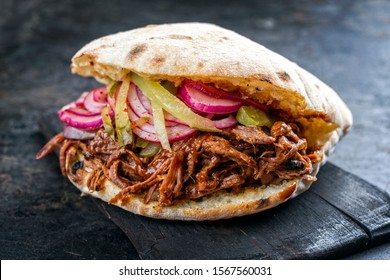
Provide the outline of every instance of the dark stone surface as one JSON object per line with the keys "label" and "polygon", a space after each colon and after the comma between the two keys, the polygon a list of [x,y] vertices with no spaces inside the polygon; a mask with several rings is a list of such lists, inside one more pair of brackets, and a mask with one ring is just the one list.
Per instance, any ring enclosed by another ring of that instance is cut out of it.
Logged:
{"label": "dark stone surface", "polygon": [[[105,219],[86,198],[81,201],[77,191],[61,177],[55,155],[36,163],[34,153],[45,143],[36,123],[39,113],[50,108],[58,108],[78,96],[80,92],[96,85],[95,81],[72,75],[69,70],[70,58],[82,45],[99,36],[152,23],[187,21],[204,21],[216,23],[237,31],[293,60],[319,77],[334,88],[350,107],[354,115],[354,126],[351,133],[339,144],[330,161],[390,193],[390,78],[390,2],[385,0],[367,1],[360,0],[322,1],[205,1],[150,1],[97,1],[1,0],[0,5],[0,188],[2,195],[0,199],[0,258],[134,258],[138,257],[125,235],[109,221]],[[377,258],[388,258],[388,254],[378,249]],[[375,255],[375,249],[371,249],[368,259]],[[357,258],[366,258],[364,254]],[[48,184],[37,184],[44,181]]]}
{"label": "dark stone surface", "polygon": [[53,154],[43,161],[36,161],[34,156],[45,140],[38,130],[36,114],[6,114],[0,113],[0,141],[1,145],[0,154],[0,178],[2,195],[0,197],[0,218],[1,222],[0,237],[0,259],[137,259],[138,255],[124,234],[111,222],[103,217],[89,198],[82,198],[79,191],[71,186],[67,179],[63,178],[60,172],[58,164],[58,158]]}

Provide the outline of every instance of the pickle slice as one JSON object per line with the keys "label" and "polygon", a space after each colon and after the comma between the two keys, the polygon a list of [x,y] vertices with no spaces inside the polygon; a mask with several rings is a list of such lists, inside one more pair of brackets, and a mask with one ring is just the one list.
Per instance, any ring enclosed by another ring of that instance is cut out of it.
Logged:
{"label": "pickle slice", "polygon": [[120,146],[124,146],[132,143],[133,139],[132,135],[131,124],[128,115],[127,101],[127,97],[129,86],[131,80],[127,76],[123,81],[120,87],[117,98],[116,102],[115,111],[115,123],[118,142]]}
{"label": "pickle slice", "polygon": [[153,156],[161,149],[161,145],[159,143],[155,143],[149,142],[146,147],[142,149],[139,155],[142,157],[151,157]]}
{"label": "pickle slice", "polygon": [[238,122],[246,126],[263,126],[272,127],[273,123],[273,120],[269,117],[268,117],[266,113],[259,109],[257,109],[251,106],[241,106],[237,113],[236,118]]}

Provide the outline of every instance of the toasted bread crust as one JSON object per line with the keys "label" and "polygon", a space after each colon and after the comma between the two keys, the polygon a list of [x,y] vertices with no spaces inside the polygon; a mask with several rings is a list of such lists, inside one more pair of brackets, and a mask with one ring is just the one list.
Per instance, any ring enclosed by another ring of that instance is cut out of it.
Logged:
{"label": "toasted bread crust", "polygon": [[[237,193],[226,191],[220,191],[198,200],[179,200],[170,206],[160,206],[157,201],[151,201],[146,204],[143,202],[144,194],[129,194],[124,203],[113,204],[133,213],[149,217],[173,220],[213,220],[224,219],[252,214],[257,213],[276,206],[301,193],[309,188],[309,183],[301,180],[296,179],[292,180],[287,180],[278,185],[260,186],[246,186],[242,192]],[[104,180],[101,190],[91,192],[88,188],[86,183],[91,173],[86,172],[77,180],[74,175],[68,174],[70,181],[83,193],[108,202],[119,193],[121,189],[108,179]]]}
{"label": "toasted bread crust", "polygon": [[295,119],[303,118],[322,119],[339,126],[334,132],[339,138],[346,133],[352,124],[352,116],[346,105],[332,89],[317,78],[286,58],[249,39],[234,32],[212,24],[200,23],[178,23],[172,24],[154,25],[106,36],[93,41],[78,51],[72,59],[71,69],[73,73],[85,76],[94,76],[97,80],[107,83],[111,80],[121,80],[124,75],[130,72],[134,72],[153,80],[168,80],[179,84],[185,79],[208,83],[228,91],[238,91],[245,96],[256,100],[261,103],[286,112]]}

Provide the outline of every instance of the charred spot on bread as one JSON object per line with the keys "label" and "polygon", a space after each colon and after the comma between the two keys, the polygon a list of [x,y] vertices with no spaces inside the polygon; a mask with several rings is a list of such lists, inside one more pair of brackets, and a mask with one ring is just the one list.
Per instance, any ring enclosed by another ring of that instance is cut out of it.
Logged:
{"label": "charred spot on bread", "polygon": [[144,43],[136,45],[128,52],[127,58],[130,60],[133,60],[139,56],[147,50],[147,45]]}
{"label": "charred spot on bread", "polygon": [[154,61],[152,62],[156,65],[160,65],[163,64],[166,60],[166,58],[162,56],[155,56],[152,60]]}
{"label": "charred spot on bread", "polygon": [[270,198],[267,197],[267,198],[262,199],[258,200],[257,205],[254,207],[259,208],[264,208],[270,205],[271,202]]}
{"label": "charred spot on bread", "polygon": [[277,72],[278,77],[283,81],[289,81],[291,79],[289,74],[285,71],[280,71],[282,72]]}

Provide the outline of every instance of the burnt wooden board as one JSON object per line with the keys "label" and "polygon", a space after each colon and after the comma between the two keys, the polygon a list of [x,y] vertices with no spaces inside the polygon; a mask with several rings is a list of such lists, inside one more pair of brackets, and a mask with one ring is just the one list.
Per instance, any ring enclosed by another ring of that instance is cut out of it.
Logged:
{"label": "burnt wooden board", "polygon": [[358,177],[351,174],[331,164],[327,164],[321,171],[318,176],[318,181],[311,190],[319,195],[325,200],[351,218],[364,229],[369,236],[373,246],[390,240],[390,200],[388,195],[377,188]]}
{"label": "burnt wooden board", "polygon": [[[99,209],[125,233],[137,251],[141,259],[330,259],[344,257],[390,240],[390,200],[387,194],[357,177],[329,163],[321,168],[318,181],[313,184],[310,190],[294,199],[273,209],[250,216],[218,221],[196,222],[168,221],[143,217],[125,211],[117,207],[109,205],[99,200],[93,199]],[[61,125],[52,112],[41,117],[40,125],[41,130],[48,139],[61,130]]]}

